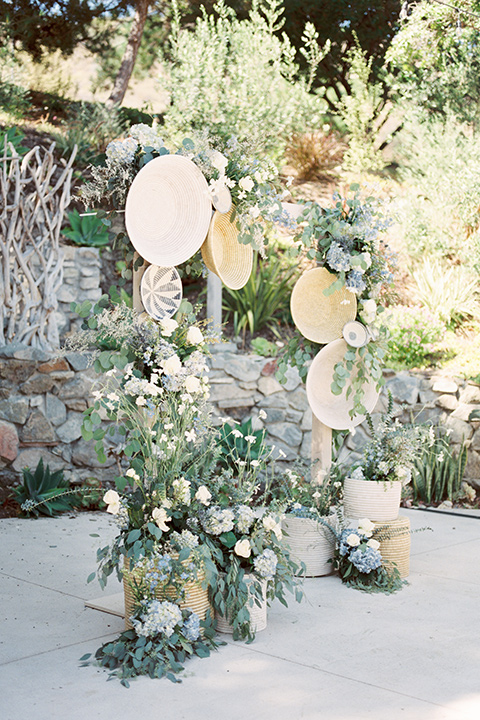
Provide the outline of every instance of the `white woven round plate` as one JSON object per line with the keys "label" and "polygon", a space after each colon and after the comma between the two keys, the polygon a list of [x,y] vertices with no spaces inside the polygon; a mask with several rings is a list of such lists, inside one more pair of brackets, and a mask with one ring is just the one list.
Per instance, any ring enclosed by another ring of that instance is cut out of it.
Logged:
{"label": "white woven round plate", "polygon": [[142,302],[147,313],[156,320],[160,320],[172,317],[178,309],[182,299],[183,291],[180,277],[175,267],[161,267],[154,265],[150,265],[144,272],[141,282],[141,294]]}
{"label": "white woven round plate", "polygon": [[211,202],[207,182],[200,170],[191,160],[179,155],[165,155],[149,161],[135,177],[127,196],[125,211],[125,220],[128,235],[137,252],[151,264],[166,267],[178,265],[186,261],[198,251],[207,234],[211,217]]}
{"label": "white woven round plate", "polygon": [[[346,342],[341,338],[331,342],[320,350],[314,359],[309,369],[306,384],[307,397],[313,413],[324,425],[333,429],[348,429],[356,426],[363,422],[365,415],[355,415],[352,419],[349,414],[353,407],[353,397],[346,398],[348,383],[340,395],[334,395],[331,390],[331,386],[335,365],[342,360],[348,347]],[[363,402],[367,412],[372,412],[377,402],[379,393],[376,389],[376,384],[372,382],[364,385],[365,394]],[[352,376],[355,376],[355,367],[352,371]]]}

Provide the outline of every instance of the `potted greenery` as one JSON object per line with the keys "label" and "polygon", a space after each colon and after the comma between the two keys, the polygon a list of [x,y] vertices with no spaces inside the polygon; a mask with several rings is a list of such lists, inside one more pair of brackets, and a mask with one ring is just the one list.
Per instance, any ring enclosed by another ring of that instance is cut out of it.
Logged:
{"label": "potted greenery", "polygon": [[302,573],[310,577],[330,574],[333,569],[332,561],[334,553],[336,516],[335,509],[341,498],[342,484],[333,470],[321,483],[316,482],[312,466],[308,468],[287,469],[281,479],[272,487],[271,494],[284,512],[282,526],[294,560],[299,563]]}
{"label": "potted greenery", "polygon": [[383,415],[379,424],[375,428],[371,417],[367,414],[367,422],[372,438],[370,442],[365,446],[361,463],[352,466],[344,480],[344,514],[346,518],[368,518],[373,521],[382,522],[394,520],[398,517],[402,488],[411,478],[411,470],[419,450],[427,443],[434,442],[433,428],[427,429],[420,426],[401,424],[398,419],[393,418],[393,399],[389,394],[387,414]]}

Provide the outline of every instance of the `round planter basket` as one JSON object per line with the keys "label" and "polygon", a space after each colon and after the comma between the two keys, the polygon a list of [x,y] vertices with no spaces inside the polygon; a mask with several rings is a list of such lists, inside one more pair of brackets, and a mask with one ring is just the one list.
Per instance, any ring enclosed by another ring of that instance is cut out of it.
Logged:
{"label": "round planter basket", "polygon": [[355,519],[367,518],[372,521],[384,522],[394,520],[398,517],[401,495],[402,485],[401,481],[392,481],[380,482],[364,480],[360,480],[353,478],[346,478],[344,484],[344,518]]}
{"label": "round planter basket", "polygon": [[[333,572],[333,563],[328,561],[333,560],[335,542],[335,538],[331,531],[320,523],[313,519],[297,517],[293,515],[287,515],[282,522],[282,529],[286,535],[286,539],[291,551],[291,557],[295,562],[305,564],[305,577],[314,577],[327,575]],[[304,575],[301,571],[297,574]]]}
{"label": "round planter basket", "polygon": [[[155,590],[156,599],[161,600],[167,600],[177,603],[181,610],[189,609],[196,613],[200,618],[200,620],[205,620],[208,611],[212,612],[208,596],[208,588],[205,582],[205,574],[203,570],[197,571],[197,579],[187,582],[184,587],[184,594],[183,599],[178,600],[175,590],[171,586],[165,587],[165,585],[158,584]],[[125,627],[127,630],[133,628],[130,618],[134,611],[135,601],[134,595],[131,584],[131,580],[135,577],[135,570],[129,571],[127,566],[123,572],[123,581],[125,608]]]}
{"label": "round planter basket", "polygon": [[395,567],[399,570],[401,579],[409,576],[409,567],[411,540],[410,525],[410,520],[404,516],[399,516],[396,520],[388,522],[375,523],[375,531],[374,536],[380,543],[379,550],[382,556],[383,562],[387,569]]}
{"label": "round planter basket", "polygon": [[[249,595],[254,598],[254,594],[250,592],[250,587],[257,579],[262,589],[263,600],[259,606],[253,599],[253,604],[249,606],[250,618],[250,625],[251,631],[255,633],[264,630],[267,625],[267,599],[266,595],[267,587],[267,581],[256,578],[251,574],[245,574],[244,578],[246,583],[249,588]],[[224,617],[216,613],[215,615],[217,626],[217,632],[232,634],[233,628],[228,617]]]}

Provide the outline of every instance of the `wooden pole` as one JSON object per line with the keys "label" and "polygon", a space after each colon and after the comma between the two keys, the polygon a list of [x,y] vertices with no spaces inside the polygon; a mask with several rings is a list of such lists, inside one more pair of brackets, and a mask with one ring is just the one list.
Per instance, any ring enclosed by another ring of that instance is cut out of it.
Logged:
{"label": "wooden pole", "polygon": [[134,267],[132,281],[133,308],[136,312],[140,314],[144,311],[144,307],[141,298],[140,286],[143,275],[149,264],[145,261],[136,271],[135,268],[139,257],[139,254],[135,252],[133,261]]}
{"label": "wooden pole", "polygon": [[330,468],[332,460],[332,429],[321,422],[312,414],[312,480],[318,484],[322,484]]}

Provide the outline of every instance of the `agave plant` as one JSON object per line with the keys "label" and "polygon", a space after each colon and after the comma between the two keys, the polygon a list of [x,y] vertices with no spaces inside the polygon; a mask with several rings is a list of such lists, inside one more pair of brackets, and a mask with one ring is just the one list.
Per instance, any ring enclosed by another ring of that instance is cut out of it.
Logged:
{"label": "agave plant", "polygon": [[16,499],[25,514],[37,516],[41,514],[54,517],[58,513],[71,510],[75,502],[74,494],[69,494],[69,482],[63,478],[63,469],[51,473],[48,463],[45,467],[41,457],[34,472],[27,468],[23,468],[23,484],[14,489]]}

